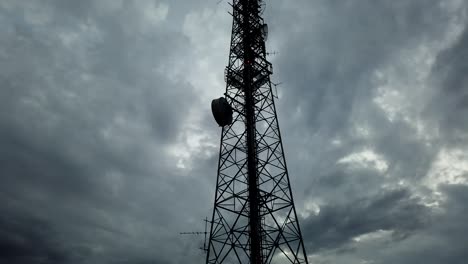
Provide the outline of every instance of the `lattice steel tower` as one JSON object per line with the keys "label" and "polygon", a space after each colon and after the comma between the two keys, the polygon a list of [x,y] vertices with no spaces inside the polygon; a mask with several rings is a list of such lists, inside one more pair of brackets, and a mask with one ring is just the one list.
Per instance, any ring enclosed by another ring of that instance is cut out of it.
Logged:
{"label": "lattice steel tower", "polygon": [[212,109],[215,119],[222,129],[215,199],[207,251],[206,263],[308,263],[292,195],[276,112],[270,76],[272,72],[272,64],[267,61],[265,45],[268,29],[261,16],[265,5],[262,0],[232,0],[233,18],[229,62],[225,72],[226,88],[225,96],[212,101]]}

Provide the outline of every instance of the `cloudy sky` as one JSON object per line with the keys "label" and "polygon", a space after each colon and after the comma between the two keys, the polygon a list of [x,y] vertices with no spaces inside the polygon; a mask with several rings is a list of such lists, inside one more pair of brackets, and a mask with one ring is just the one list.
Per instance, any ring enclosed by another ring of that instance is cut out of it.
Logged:
{"label": "cloudy sky", "polygon": [[[210,101],[224,92],[223,71],[228,59],[231,19],[227,0],[127,0],[48,0],[34,1],[2,0],[0,4],[0,263],[54,264],[59,263],[150,264],[203,263],[202,237],[178,235],[185,231],[203,231],[203,218],[212,213],[220,131],[211,116]],[[468,53],[468,1],[457,0],[269,0],[264,14],[270,30],[268,50],[277,54],[269,57],[274,66],[273,82],[280,82],[277,108],[294,195],[310,263],[321,264],[465,263],[468,256]]]}

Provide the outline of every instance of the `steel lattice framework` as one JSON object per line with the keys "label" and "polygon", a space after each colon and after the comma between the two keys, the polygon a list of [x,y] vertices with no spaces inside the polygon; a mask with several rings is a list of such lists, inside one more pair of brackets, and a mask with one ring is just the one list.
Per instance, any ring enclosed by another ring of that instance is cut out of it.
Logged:
{"label": "steel lattice framework", "polygon": [[207,251],[206,263],[308,263],[306,255],[293,199],[276,112],[270,77],[272,73],[272,65],[267,60],[265,45],[267,34],[267,27],[261,16],[264,6],[262,0],[233,0],[231,5],[233,9],[233,19],[229,61],[225,71],[226,91],[225,96],[234,111],[233,122],[222,129],[215,200]]}

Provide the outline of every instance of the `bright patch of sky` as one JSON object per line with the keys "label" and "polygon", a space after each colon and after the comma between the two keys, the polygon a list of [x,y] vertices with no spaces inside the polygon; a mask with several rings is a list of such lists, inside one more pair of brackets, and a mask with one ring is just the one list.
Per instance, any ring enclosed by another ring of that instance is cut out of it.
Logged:
{"label": "bright patch of sky", "polygon": [[321,210],[319,205],[314,201],[313,200],[309,200],[305,202],[304,207],[302,210],[298,210],[298,212],[302,217],[303,218],[307,218],[312,215],[316,216],[319,215]]}
{"label": "bright patch of sky", "polygon": [[360,235],[353,238],[354,241],[357,242],[371,242],[376,240],[383,239],[391,235],[393,231],[389,230],[378,230],[376,231]]}
{"label": "bright patch of sky", "polygon": [[[213,9],[204,8],[206,9],[190,12],[185,18],[183,26],[183,34],[187,36],[193,47],[194,55],[193,61],[190,68],[184,65],[180,68],[186,71],[185,79],[191,83],[197,91],[204,102],[207,103],[216,97],[220,97],[224,92],[226,85],[224,81],[224,69],[228,62],[230,35],[226,28],[230,28],[231,18],[227,16],[223,8]],[[186,62],[181,63],[186,64]]]}
{"label": "bright patch of sky", "polygon": [[385,159],[380,155],[376,153],[370,149],[366,149],[360,152],[356,152],[344,157],[337,161],[337,164],[343,164],[347,165],[352,169],[374,169],[381,173],[385,173],[388,169],[388,165]]}
{"label": "bright patch of sky", "polygon": [[425,184],[432,189],[436,189],[439,184],[468,184],[468,155],[465,150],[459,149],[444,149],[446,148],[440,150],[434,163],[433,163],[425,180]]}
{"label": "bright patch of sky", "polygon": [[[449,29],[441,39],[436,39],[431,42],[421,44],[413,49],[403,49],[400,54],[392,63],[384,67],[374,71],[374,81],[376,84],[376,94],[373,101],[386,115],[390,122],[402,121],[414,129],[417,137],[428,142],[438,137],[438,129],[423,121],[421,114],[434,95],[434,90],[430,78],[437,54],[454,43],[462,33],[464,28],[463,24],[455,18],[451,22]],[[456,1],[448,1],[443,7],[450,10],[457,5]]]}

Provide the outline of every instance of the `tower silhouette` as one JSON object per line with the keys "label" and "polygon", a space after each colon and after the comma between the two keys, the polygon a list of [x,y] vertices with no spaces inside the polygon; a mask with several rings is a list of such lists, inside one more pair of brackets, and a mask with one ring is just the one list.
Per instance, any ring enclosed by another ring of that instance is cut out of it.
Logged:
{"label": "tower silhouette", "polygon": [[268,28],[262,17],[265,4],[262,0],[233,0],[231,5],[233,18],[229,60],[225,72],[226,90],[224,97],[214,100],[211,106],[215,120],[222,128],[215,198],[208,243],[206,263],[249,263],[253,264],[268,263],[308,263],[303,241],[294,204],[274,102],[274,96],[270,79],[272,72],[272,64],[267,62],[265,44],[268,34]]}

